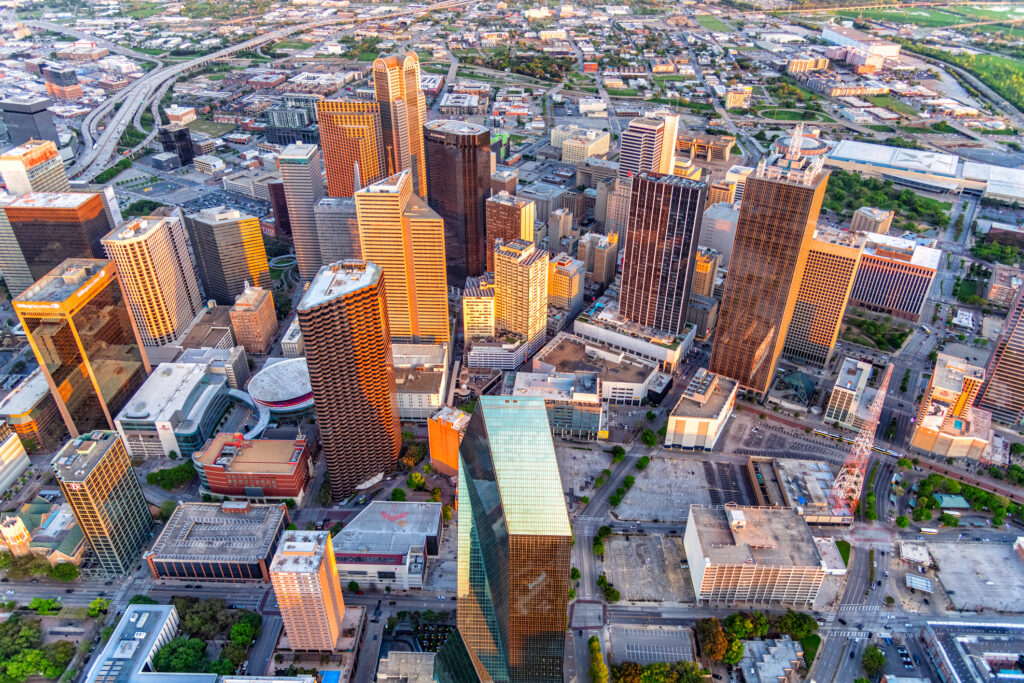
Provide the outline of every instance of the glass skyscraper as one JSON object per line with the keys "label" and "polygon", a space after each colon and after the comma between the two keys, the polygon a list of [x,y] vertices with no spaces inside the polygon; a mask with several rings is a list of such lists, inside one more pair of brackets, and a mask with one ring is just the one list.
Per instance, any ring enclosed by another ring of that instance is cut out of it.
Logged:
{"label": "glass skyscraper", "polygon": [[[458,535],[458,633],[478,678],[503,683],[561,681],[569,583],[571,533],[544,400],[536,397],[481,396],[460,448],[459,467],[460,521]],[[439,654],[437,674],[440,681],[465,680],[464,671],[457,675],[448,656]],[[454,650],[463,653],[459,637],[450,642]]]}

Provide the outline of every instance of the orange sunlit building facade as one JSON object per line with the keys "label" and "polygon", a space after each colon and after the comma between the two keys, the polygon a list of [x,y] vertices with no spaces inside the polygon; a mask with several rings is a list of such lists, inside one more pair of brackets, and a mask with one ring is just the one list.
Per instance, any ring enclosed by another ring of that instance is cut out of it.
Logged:
{"label": "orange sunlit building facade", "polygon": [[428,419],[428,438],[431,468],[436,471],[448,476],[455,476],[458,471],[458,465],[459,447],[470,419],[470,414],[450,406],[442,406],[437,412]]}
{"label": "orange sunlit building facade", "polygon": [[333,100],[323,100],[316,103],[324,166],[326,170],[328,194],[333,197],[350,197],[360,188],[378,181],[386,175],[380,112],[380,105],[376,102]]}
{"label": "orange sunlit building facade", "polygon": [[402,171],[411,171],[414,192],[424,199],[427,195],[427,182],[423,127],[426,122],[426,101],[420,85],[420,70],[419,59],[415,52],[408,52],[403,55],[392,55],[375,59],[373,66],[373,75],[375,99],[380,106],[381,127],[387,164],[384,175],[392,175]]}
{"label": "orange sunlit building facade", "polygon": [[293,530],[284,532],[270,569],[270,575],[288,641],[289,648],[294,651],[333,652],[341,636],[345,609],[330,533],[325,531],[303,531]]}

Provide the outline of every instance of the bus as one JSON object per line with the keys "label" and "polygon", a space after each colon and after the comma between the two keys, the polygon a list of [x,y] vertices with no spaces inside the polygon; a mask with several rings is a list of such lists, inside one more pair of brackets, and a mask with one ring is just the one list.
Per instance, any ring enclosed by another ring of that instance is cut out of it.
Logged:
{"label": "bus", "polygon": [[938,529],[936,528],[922,528],[921,531],[922,534],[937,535],[938,533]]}
{"label": "bus", "polygon": [[947,514],[954,517],[959,518],[961,517],[961,513],[959,511],[949,510],[942,510],[942,514]]}

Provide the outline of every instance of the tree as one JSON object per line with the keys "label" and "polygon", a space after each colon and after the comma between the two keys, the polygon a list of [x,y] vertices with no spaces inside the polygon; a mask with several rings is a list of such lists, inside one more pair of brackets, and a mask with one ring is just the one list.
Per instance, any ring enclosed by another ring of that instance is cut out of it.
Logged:
{"label": "tree", "polygon": [[359,587],[358,583],[354,581],[350,581],[348,584],[348,590],[353,593],[355,593],[359,591]]}
{"label": "tree", "polygon": [[176,501],[172,500],[165,500],[160,506],[159,520],[164,521],[168,521],[177,507]]}
{"label": "tree", "polygon": [[438,487],[434,487],[431,491],[431,502],[440,502],[442,493],[441,489]]}
{"label": "tree", "polygon": [[793,640],[801,640],[811,635],[817,630],[818,626],[814,618],[807,614],[790,610],[776,618],[776,629],[782,633],[790,635]]}
{"label": "tree", "polygon": [[50,577],[56,580],[64,582],[69,582],[75,580],[79,575],[79,570],[77,566],[69,562],[56,565],[48,572]]}
{"label": "tree", "polygon": [[160,604],[158,601],[145,595],[137,594],[130,599],[128,603],[130,605],[151,605]]}
{"label": "tree", "polygon": [[636,469],[643,471],[648,466],[650,462],[650,458],[645,455],[638,460],[636,464]]}
{"label": "tree", "polygon": [[752,635],[756,637],[765,637],[769,630],[769,617],[763,612],[755,612],[752,617],[754,628]]}
{"label": "tree", "polygon": [[636,662],[626,661],[613,667],[611,672],[612,680],[618,683],[641,683],[645,668]]}
{"label": "tree", "polygon": [[735,613],[726,618],[723,623],[724,629],[731,639],[746,639],[752,637],[754,630],[754,625],[752,620],[748,615],[741,613]]}
{"label": "tree", "polygon": [[902,469],[911,469],[913,465],[909,459],[905,458],[899,458],[897,462],[897,466]]}
{"label": "tree", "polygon": [[730,665],[736,665],[742,660],[744,652],[744,646],[742,641],[738,639],[734,639],[729,644],[726,652],[722,659],[723,662]]}
{"label": "tree", "polygon": [[210,664],[206,658],[206,643],[201,639],[181,636],[172,639],[157,651],[153,658],[153,665],[156,671],[163,672],[207,672]]}
{"label": "tree", "polygon": [[575,581],[580,580],[582,576],[580,570],[576,567],[572,567],[570,574],[571,579]]}
{"label": "tree", "polygon": [[641,435],[641,440],[644,445],[648,447],[652,447],[656,445],[657,441],[657,436],[652,430],[648,429],[644,429]]}
{"label": "tree", "polygon": [[451,505],[445,504],[442,510],[442,514],[445,521],[451,521],[453,514],[453,509]]}
{"label": "tree", "polygon": [[391,500],[397,502],[402,502],[406,501],[407,496],[405,490],[401,488],[397,488],[392,491]]}
{"label": "tree", "polygon": [[613,463],[621,462],[624,458],[626,454],[625,449],[621,445],[617,445],[612,448]]}
{"label": "tree", "polygon": [[597,636],[592,636],[588,641],[588,646],[590,653],[590,667],[589,672],[593,683],[607,683],[609,679],[609,673],[602,654],[600,642]]}
{"label": "tree", "polygon": [[253,612],[245,612],[231,628],[230,635],[231,642],[243,646],[247,648],[257,636],[260,630],[262,619],[259,615]]}
{"label": "tree", "polygon": [[95,598],[88,606],[87,615],[94,618],[99,616],[101,613],[105,614],[111,601],[109,599],[101,598]]}
{"label": "tree", "polygon": [[236,667],[230,660],[223,658],[217,660],[210,665],[210,672],[222,675],[229,676],[236,673]]}
{"label": "tree", "polygon": [[412,472],[408,477],[406,482],[409,487],[415,490],[419,490],[425,487],[425,479],[421,473],[417,472]]}
{"label": "tree", "polygon": [[907,528],[910,524],[910,520],[905,516],[900,515],[896,520],[896,523],[899,528]]}
{"label": "tree", "polygon": [[866,648],[863,654],[861,662],[864,672],[870,677],[877,677],[882,674],[886,662],[886,658],[884,652],[876,646],[871,645]]}
{"label": "tree", "polygon": [[712,661],[721,660],[727,651],[729,643],[721,624],[715,617],[698,620],[696,624],[696,634],[702,651],[705,657]]}

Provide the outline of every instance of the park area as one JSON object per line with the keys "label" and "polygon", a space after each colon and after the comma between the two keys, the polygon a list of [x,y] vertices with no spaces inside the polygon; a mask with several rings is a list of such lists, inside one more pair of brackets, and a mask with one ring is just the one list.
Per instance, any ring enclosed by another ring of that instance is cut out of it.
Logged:
{"label": "park area", "polygon": [[843,340],[888,353],[894,352],[901,348],[911,331],[909,326],[897,323],[889,316],[873,318],[860,309],[851,308],[844,319],[841,336]]}
{"label": "park area", "polygon": [[697,14],[694,19],[703,27],[708,31],[726,33],[732,33],[734,28],[712,15],[706,14]]}
{"label": "park area", "polygon": [[808,110],[769,108],[758,112],[760,116],[767,119],[785,121],[813,121],[817,122],[828,121],[832,121],[831,117],[818,112]]}
{"label": "park area", "polygon": [[233,123],[227,123],[215,122],[202,119],[197,119],[188,124],[188,127],[191,132],[205,134],[211,137],[218,137],[226,134],[237,128],[237,124]]}
{"label": "park area", "polygon": [[847,10],[836,12],[836,16],[846,19],[890,22],[897,24],[911,24],[921,27],[945,27],[969,22],[966,18],[937,9],[916,7],[905,10],[870,9],[866,10]]}

